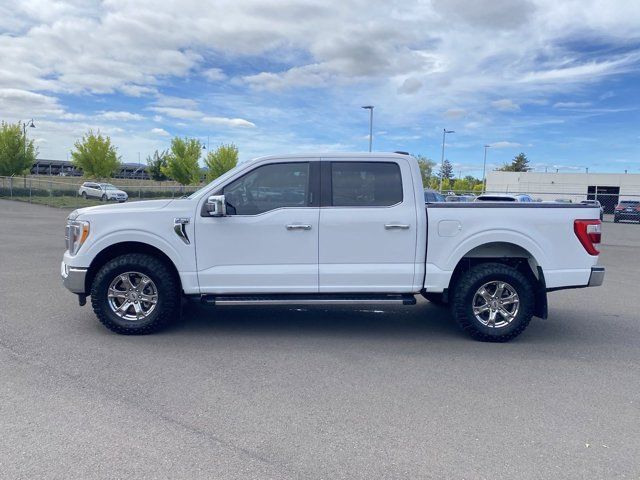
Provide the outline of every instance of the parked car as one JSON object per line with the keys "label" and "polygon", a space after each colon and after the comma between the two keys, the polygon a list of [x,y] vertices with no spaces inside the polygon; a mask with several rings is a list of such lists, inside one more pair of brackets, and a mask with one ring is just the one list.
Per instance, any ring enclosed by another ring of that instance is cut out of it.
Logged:
{"label": "parked car", "polygon": [[524,202],[526,203],[535,201],[529,195],[525,194],[482,194],[475,198],[475,202]]}
{"label": "parked car", "polygon": [[420,293],[433,303],[450,304],[452,315],[466,333],[481,341],[508,341],[523,332],[533,316],[547,317],[547,291],[601,285],[605,269],[597,265],[601,225],[596,208],[584,205],[488,202],[426,203],[418,162],[409,155],[375,153],[359,154],[330,154],[316,156],[302,155],[269,156],[241,164],[188,197],[97,206],[76,210],[68,217],[66,231],[67,248],[60,267],[64,285],[77,295],[82,306],[89,295],[94,312],[106,327],[120,334],[147,334],[158,330],[179,316],[183,295],[211,305],[382,304],[414,305]]}
{"label": "parked car", "polygon": [[445,199],[446,202],[469,202],[473,201],[475,197],[471,195],[457,195],[453,194],[455,195],[447,195]]}
{"label": "parked car", "polygon": [[425,203],[432,203],[443,202],[445,201],[445,197],[440,193],[434,190],[429,189],[425,189],[424,191],[424,195]]}
{"label": "parked car", "polygon": [[623,200],[615,207],[614,214],[614,222],[617,223],[622,220],[640,221],[640,200]]}
{"label": "parked car", "polygon": [[78,194],[84,198],[98,198],[104,201],[108,201],[113,200],[121,203],[127,201],[128,197],[127,193],[115,187],[114,185],[106,183],[85,182],[79,187]]}
{"label": "parked car", "polygon": [[593,206],[599,208],[600,214],[600,220],[604,220],[604,209],[598,200],[584,200],[580,202],[580,204],[585,205]]}

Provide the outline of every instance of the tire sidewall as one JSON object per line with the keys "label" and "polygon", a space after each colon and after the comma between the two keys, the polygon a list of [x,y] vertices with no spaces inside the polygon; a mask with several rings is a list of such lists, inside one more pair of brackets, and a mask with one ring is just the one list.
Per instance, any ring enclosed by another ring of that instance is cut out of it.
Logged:
{"label": "tire sidewall", "polygon": [[[153,330],[158,323],[163,323],[167,308],[167,299],[174,294],[162,275],[150,268],[142,262],[122,262],[117,258],[107,263],[97,274],[91,291],[92,303],[97,303],[102,314],[100,319],[103,323],[108,322],[107,326],[113,330],[112,326],[116,326],[116,330],[129,331],[133,333],[144,333]],[[108,299],[108,289],[112,282],[117,276],[127,272],[138,272],[147,276],[154,282],[157,290],[158,301],[154,310],[148,317],[139,321],[130,321],[121,318],[112,311]]]}
{"label": "tire sidewall", "polygon": [[[485,275],[478,276],[470,285],[468,289],[464,294],[461,300],[463,302],[466,321],[470,323],[473,329],[482,336],[496,338],[504,337],[507,338],[526,327],[532,316],[533,308],[535,300],[532,287],[530,283],[523,274],[514,270],[513,274],[504,272],[489,272]],[[493,281],[503,281],[513,287],[518,295],[519,299],[519,309],[518,313],[512,322],[506,326],[497,328],[483,325],[475,316],[473,309],[473,299],[478,289],[483,285]]]}

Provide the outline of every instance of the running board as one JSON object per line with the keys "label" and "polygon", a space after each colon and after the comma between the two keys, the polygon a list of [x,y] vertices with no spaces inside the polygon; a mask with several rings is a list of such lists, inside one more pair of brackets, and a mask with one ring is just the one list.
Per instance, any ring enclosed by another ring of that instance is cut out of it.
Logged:
{"label": "running board", "polygon": [[213,295],[210,294],[201,296],[202,303],[209,305],[226,305],[230,306],[251,305],[340,305],[363,304],[383,304],[416,305],[416,299],[414,295],[410,294],[287,294],[243,295]]}

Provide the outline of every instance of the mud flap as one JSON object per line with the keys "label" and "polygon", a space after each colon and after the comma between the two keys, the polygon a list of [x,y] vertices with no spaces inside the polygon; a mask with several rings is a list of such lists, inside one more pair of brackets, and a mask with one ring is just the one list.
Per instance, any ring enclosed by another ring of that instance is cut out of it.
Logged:
{"label": "mud flap", "polygon": [[544,319],[548,318],[548,306],[546,284],[544,274],[542,269],[539,265],[537,268],[538,274],[538,279],[536,291],[535,295],[535,299],[534,316]]}

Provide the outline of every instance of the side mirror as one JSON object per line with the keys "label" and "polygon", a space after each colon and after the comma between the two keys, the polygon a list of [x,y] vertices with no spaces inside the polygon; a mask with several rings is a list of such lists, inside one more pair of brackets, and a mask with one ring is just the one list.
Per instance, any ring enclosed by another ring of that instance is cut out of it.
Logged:
{"label": "side mirror", "polygon": [[221,217],[226,216],[226,203],[224,195],[216,195],[208,197],[206,204],[206,209],[210,216],[215,217]]}

